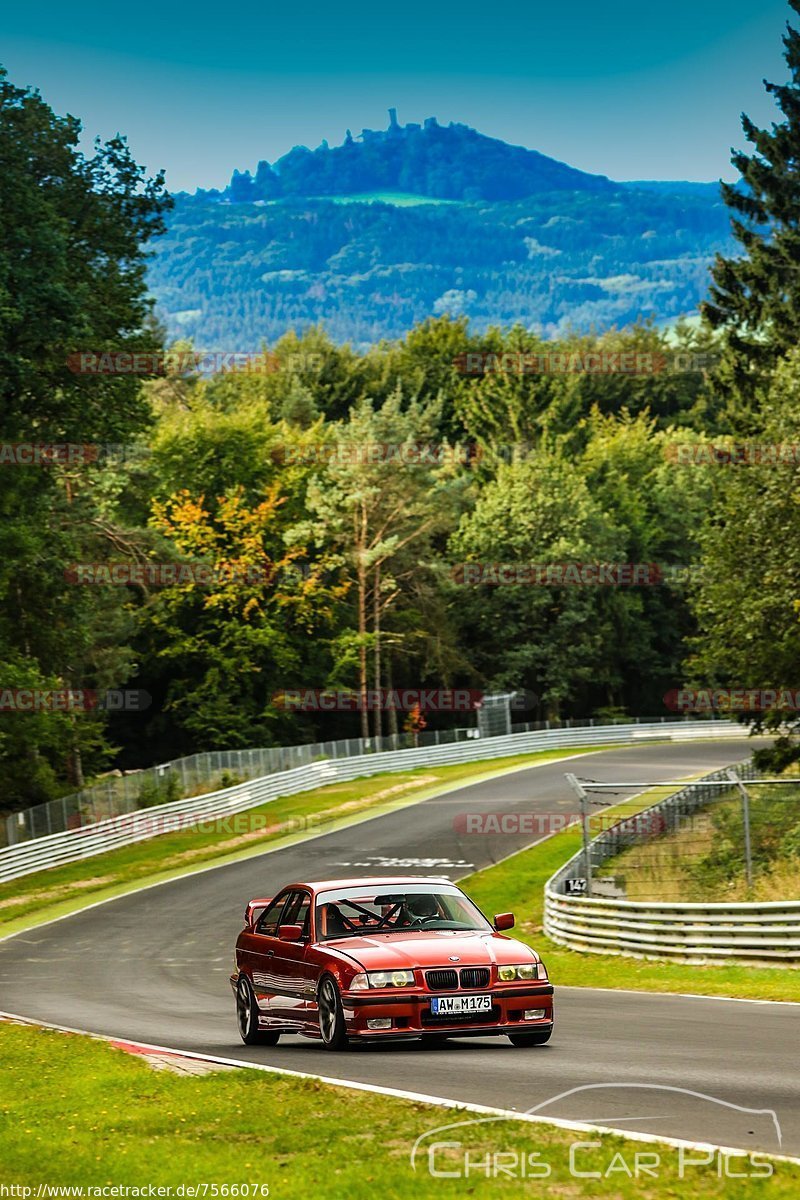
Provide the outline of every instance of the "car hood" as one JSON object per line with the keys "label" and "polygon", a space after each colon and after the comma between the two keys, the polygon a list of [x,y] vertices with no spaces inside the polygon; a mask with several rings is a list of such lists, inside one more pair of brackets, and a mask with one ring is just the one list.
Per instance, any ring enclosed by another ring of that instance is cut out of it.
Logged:
{"label": "car hood", "polygon": [[366,970],[425,968],[450,965],[455,956],[462,965],[485,965],[537,961],[537,955],[527,946],[514,939],[498,933],[478,931],[467,933],[459,931],[440,931],[428,933],[392,933],[336,939],[326,942],[324,946],[340,950],[356,961]]}

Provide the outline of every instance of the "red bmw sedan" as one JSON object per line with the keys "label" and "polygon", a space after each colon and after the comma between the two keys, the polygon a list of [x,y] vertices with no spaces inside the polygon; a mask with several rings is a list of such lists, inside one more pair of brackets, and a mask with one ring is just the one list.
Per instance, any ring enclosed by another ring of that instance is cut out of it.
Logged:
{"label": "red bmw sedan", "polygon": [[549,1040],[553,1026],[553,991],[543,962],[532,949],[505,933],[515,924],[512,913],[499,914],[490,922],[458,887],[445,878],[394,877],[335,880],[288,885],[275,898],[251,900],[245,912],[246,926],[237,939],[232,984],[240,1036],[245,1043],[274,1045],[282,1034],[302,1034],[320,1040],[325,1048],[339,1051],[355,1040],[505,1035],[518,1047],[540,1046]]}

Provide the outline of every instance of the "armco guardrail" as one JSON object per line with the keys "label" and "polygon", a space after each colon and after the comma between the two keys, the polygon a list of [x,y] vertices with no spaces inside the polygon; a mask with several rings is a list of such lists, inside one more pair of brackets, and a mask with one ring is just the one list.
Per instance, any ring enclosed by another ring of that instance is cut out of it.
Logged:
{"label": "armco guardrail", "polygon": [[[564,895],[566,879],[583,876],[584,850],[579,851],[545,884],[544,933],[552,940],[573,950],[695,963],[732,961],[754,963],[800,963],[800,901],[742,902],[635,901],[605,897]],[[719,789],[703,788],[703,783],[725,780],[727,768],[711,774],[640,813],[638,821],[624,820],[590,842],[592,870],[640,838],[638,831],[649,827],[646,817],[658,813],[665,821],[658,826],[668,832],[680,817],[719,797]],[[742,763],[735,768],[741,779],[757,779],[757,773]]]}
{"label": "armco guardrail", "polygon": [[[221,750],[198,753],[128,773],[111,772],[99,781],[78,791],[11,814],[0,825],[0,845],[11,845],[135,812],[143,808],[189,796],[211,783],[217,783],[211,790],[307,765],[320,760],[351,757],[375,753],[375,739],[349,738],[279,747],[258,747],[239,750]],[[419,735],[419,744],[426,745],[456,742],[480,735],[476,727],[426,732]],[[403,733],[384,738],[384,748],[388,750],[406,749],[414,745],[413,735]]]}
{"label": "armco guardrail", "polygon": [[[10,814],[0,825],[0,848],[81,827],[194,795],[207,787],[209,792],[328,759],[348,758],[380,752],[457,743],[474,738],[558,729],[591,728],[628,722],[595,718],[510,725],[510,709],[491,704],[492,710],[504,718],[508,728],[493,728],[467,727],[385,735],[378,747],[375,738],[351,738],[278,747],[257,747],[238,750],[216,750],[198,753],[139,770],[127,772],[112,772],[81,790]],[[680,717],[664,717],[662,723],[680,721]],[[485,703],[508,697],[486,696]],[[646,719],[635,718],[636,725],[652,723]]]}
{"label": "armco guardrail", "polygon": [[547,749],[638,741],[642,739],[681,740],[742,736],[742,727],[734,723],[681,721],[673,723],[631,724],[532,732],[450,744],[323,761],[256,779],[215,793],[164,804],[0,849],[0,883],[46,868],[72,862],[182,828],[189,828],[271,802],[278,797],[304,792],[329,783],[348,781],[361,776],[492,758],[500,758]]}
{"label": "armco guardrail", "polygon": [[726,904],[638,902],[592,898],[575,899],[554,894],[547,896],[544,932],[551,939],[573,950],[700,963],[734,961],[740,963],[800,963],[800,901]]}

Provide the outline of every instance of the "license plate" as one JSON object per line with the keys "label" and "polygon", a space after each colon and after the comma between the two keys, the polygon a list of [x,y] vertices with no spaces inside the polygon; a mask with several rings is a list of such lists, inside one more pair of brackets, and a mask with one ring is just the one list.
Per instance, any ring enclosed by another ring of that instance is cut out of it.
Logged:
{"label": "license plate", "polygon": [[434,996],[431,1000],[431,1013],[438,1015],[443,1015],[482,1012],[490,1012],[492,1005],[491,995]]}

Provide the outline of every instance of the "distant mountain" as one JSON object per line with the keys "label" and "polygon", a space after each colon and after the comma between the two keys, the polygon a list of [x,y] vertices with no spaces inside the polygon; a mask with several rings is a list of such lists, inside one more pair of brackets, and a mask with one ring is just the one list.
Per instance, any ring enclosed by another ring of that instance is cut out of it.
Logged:
{"label": "distant mountain", "polygon": [[395,109],[389,109],[390,123],[385,131],[362,130],[355,140],[348,129],[344,143],[331,149],[325,142],[314,151],[299,145],[272,165],[261,160],[254,175],[235,171],[224,197],[233,201],[252,201],[294,197],[332,196],[380,192],[401,192],[438,199],[477,201],[514,200],[553,190],[606,192],[614,187],[606,177],[587,174],[540,153],[485,136],[464,124],[452,123],[441,127],[433,116],[422,123],[398,124]]}
{"label": "distant mountain", "polygon": [[235,173],[227,190],[179,195],[149,271],[150,285],[172,336],[190,337],[205,348],[251,350],[289,330],[321,323],[333,338],[362,348],[383,338],[396,338],[430,314],[467,315],[476,329],[518,323],[545,335],[618,326],[649,318],[661,323],[694,313],[707,288],[709,264],[715,253],[732,251],[728,213],[715,184],[659,183],[621,184],[574,169],[538,153],[486,137],[462,125],[398,125],[392,111],[387,131],[365,131],[338,147],[296,148],[272,165],[260,163],[255,175]]}

